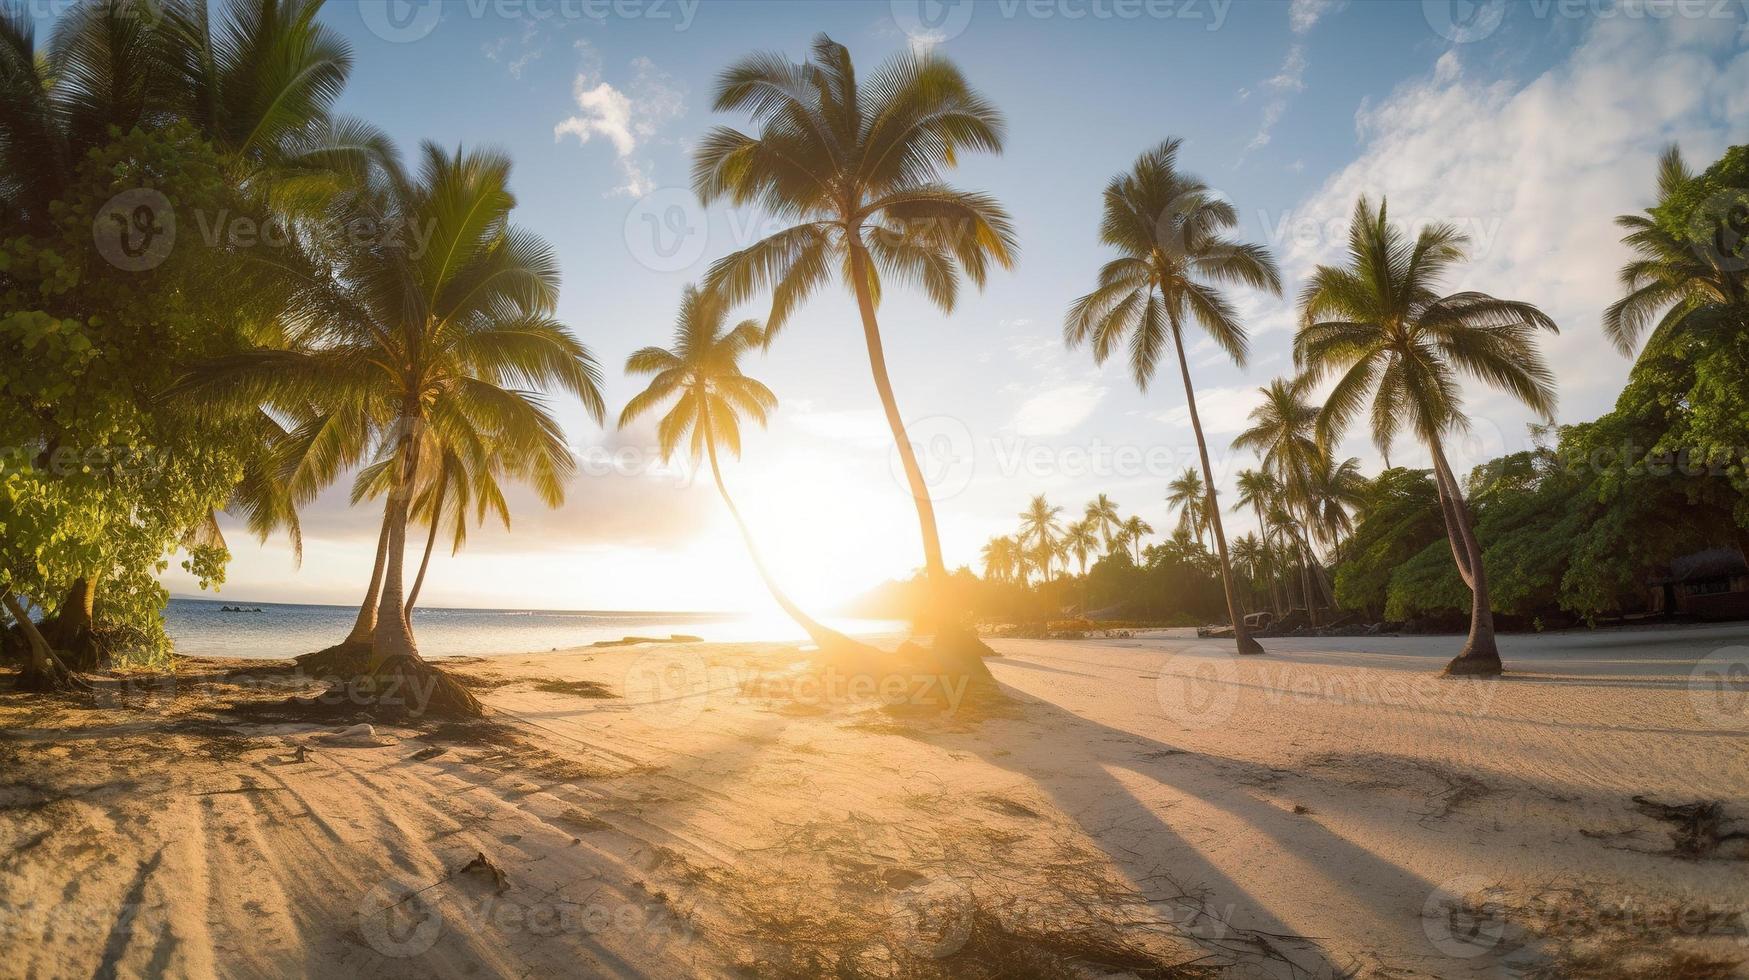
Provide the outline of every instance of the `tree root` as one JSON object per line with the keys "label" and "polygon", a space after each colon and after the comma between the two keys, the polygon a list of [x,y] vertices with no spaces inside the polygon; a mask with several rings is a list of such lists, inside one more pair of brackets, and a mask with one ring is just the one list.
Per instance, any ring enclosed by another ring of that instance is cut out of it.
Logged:
{"label": "tree root", "polygon": [[316,677],[346,680],[368,675],[372,653],[372,644],[368,641],[358,641],[349,639],[333,646],[294,658],[294,662],[306,672]]}
{"label": "tree root", "polygon": [[1467,652],[1455,658],[1446,665],[1443,672],[1445,676],[1462,677],[1494,677],[1502,675],[1504,671],[1502,662],[1497,654],[1476,654]]}

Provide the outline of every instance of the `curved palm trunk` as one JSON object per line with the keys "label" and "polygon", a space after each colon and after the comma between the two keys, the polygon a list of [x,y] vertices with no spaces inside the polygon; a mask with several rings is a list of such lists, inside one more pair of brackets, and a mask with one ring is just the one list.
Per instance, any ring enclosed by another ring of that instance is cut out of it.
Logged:
{"label": "curved palm trunk", "polygon": [[386,526],[388,551],[372,642],[371,668],[373,672],[389,661],[401,658],[418,660],[416,644],[405,614],[403,589],[406,535],[414,475],[417,471],[418,440],[412,437],[417,424],[416,418],[409,413],[402,420],[400,480],[389,495]]}
{"label": "curved palm trunk", "polygon": [[382,528],[380,532],[370,585],[356,618],[354,626],[344,642],[348,644],[370,644],[374,635],[389,544],[389,514],[390,506],[386,504]]}
{"label": "curved palm trunk", "polygon": [[446,495],[448,478],[447,470],[442,470],[439,476],[439,481],[433,506],[431,524],[418,572],[405,604],[405,614],[410,618],[422,588],[430,562],[442,514],[442,506]]}
{"label": "curved palm trunk", "polygon": [[1504,671],[1499,655],[1482,552],[1474,532],[1473,517],[1445,458],[1440,441],[1436,438],[1429,442],[1435,465],[1436,484],[1452,550],[1460,575],[1473,592],[1470,630],[1464,649],[1444,668],[1447,674],[1465,676],[1496,676]]}
{"label": "curved palm trunk", "polygon": [[932,500],[899,411],[887,371],[883,346],[868,284],[869,258],[853,232],[850,248],[853,283],[874,381],[905,472],[907,482],[917,510],[927,573],[932,583],[939,587],[947,583]]}
{"label": "curved palm trunk", "polygon": [[1182,343],[1181,331],[1174,322],[1171,330],[1187,400],[1190,419],[1196,440],[1207,493],[1207,507],[1219,558],[1225,595],[1238,654],[1263,654],[1263,648],[1249,634],[1235,600],[1232,572],[1216,496],[1215,483],[1196,404],[1195,394]]}
{"label": "curved palm trunk", "polygon": [[50,691],[82,688],[87,686],[61,662],[14,593],[8,590],[3,593],[4,606],[16,622],[26,642],[27,656],[25,666],[16,683],[19,688],[27,690]]}
{"label": "curved palm trunk", "polygon": [[760,552],[748,527],[727,490],[721,473],[714,441],[706,438],[707,450],[714,480],[721,496],[740,532],[755,568],[772,597],[786,614],[806,631],[815,644],[824,650],[831,646],[849,643],[848,638],[816,621],[792,601],[778,584],[764,563]]}

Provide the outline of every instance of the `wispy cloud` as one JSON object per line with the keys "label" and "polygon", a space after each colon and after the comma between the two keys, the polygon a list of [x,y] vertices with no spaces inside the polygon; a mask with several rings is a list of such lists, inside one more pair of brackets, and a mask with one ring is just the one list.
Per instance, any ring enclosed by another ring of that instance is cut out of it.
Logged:
{"label": "wispy cloud", "polygon": [[[1291,96],[1305,90],[1305,75],[1308,63],[1305,44],[1297,39],[1290,47],[1277,73],[1262,82],[1260,87],[1271,95],[1264,105],[1259,127],[1240,155],[1240,163],[1252,151],[1271,143],[1273,129],[1285,113]],[[1346,0],[1293,0],[1288,10],[1290,30],[1297,37],[1305,36],[1323,17],[1347,7]],[[1251,93],[1242,87],[1239,100],[1245,101]]]}
{"label": "wispy cloud", "polygon": [[632,81],[623,89],[605,80],[598,57],[586,40],[575,42],[583,62],[573,81],[573,95],[578,111],[554,126],[555,142],[569,135],[586,145],[597,136],[612,144],[624,181],[613,192],[637,197],[655,189],[648,162],[638,155],[639,147],[656,137],[662,125],[684,113],[685,88],[646,57],[632,59]]}
{"label": "wispy cloud", "polygon": [[1082,383],[1057,388],[1038,393],[1025,401],[1016,412],[1014,423],[1016,431],[1023,436],[1038,437],[1060,435],[1071,431],[1082,423],[1092,414],[1106,394],[1107,389],[1102,385]]}
{"label": "wispy cloud", "polygon": [[1302,35],[1310,31],[1320,19],[1329,14],[1339,12],[1347,7],[1347,0],[1292,0],[1289,10],[1290,29],[1296,34]]}

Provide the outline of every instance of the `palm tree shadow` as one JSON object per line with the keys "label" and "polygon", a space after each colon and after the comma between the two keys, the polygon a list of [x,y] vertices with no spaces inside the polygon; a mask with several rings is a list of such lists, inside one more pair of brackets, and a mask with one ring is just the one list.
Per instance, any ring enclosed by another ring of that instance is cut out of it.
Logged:
{"label": "palm tree shadow", "polygon": [[[1053,737],[1042,740],[1030,731],[1014,731],[1014,737],[989,737],[999,730],[991,724],[964,744],[988,762],[1027,778],[1086,833],[1151,904],[1188,938],[1265,975],[1346,977],[1354,964],[1338,963],[1317,937],[1300,936],[1248,889],[1245,881],[1217,864],[1167,818],[1177,804],[1145,801],[1116,774],[1119,769],[1232,818],[1235,838],[1253,838],[1303,859],[1322,873],[1322,882],[1361,906],[1377,903],[1379,894],[1362,882],[1392,881],[1391,894],[1427,895],[1435,886],[1412,872],[1254,794],[1253,788],[1279,777],[1279,772],[1234,758],[1201,753],[1098,723],[1010,688],[1007,693],[1023,706],[1026,719]],[[1367,929],[1397,929],[1396,948],[1414,948],[1427,942],[1413,920],[1391,914],[1372,916]],[[1270,866],[1242,867],[1245,878],[1271,874]]]}

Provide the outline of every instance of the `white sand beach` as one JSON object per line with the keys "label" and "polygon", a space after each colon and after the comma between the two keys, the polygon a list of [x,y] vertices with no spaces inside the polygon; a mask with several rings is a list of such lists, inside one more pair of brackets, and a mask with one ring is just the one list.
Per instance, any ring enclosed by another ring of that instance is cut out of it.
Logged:
{"label": "white sand beach", "polygon": [[[476,976],[545,973],[633,976],[1215,975],[1249,977],[1742,976],[1749,956],[1749,732],[1744,690],[1706,671],[1749,652],[1749,628],[1734,626],[1503,637],[1509,676],[1485,682],[1436,679],[1454,637],[1268,641],[1269,657],[1238,660],[1220,644],[1167,633],[1091,641],[996,641],[991,668],[1012,703],[926,718],[812,683],[797,647],[771,644],[648,646],[451,662],[490,709],[493,727],[377,725],[369,735],[224,707],[240,698],[270,704],[283,680],[222,676],[234,663],[189,661],[176,684],[106,685],[97,707],[10,693],[0,698],[0,881],[11,976]],[[1657,806],[1719,802],[1681,835],[1681,818]]]}

